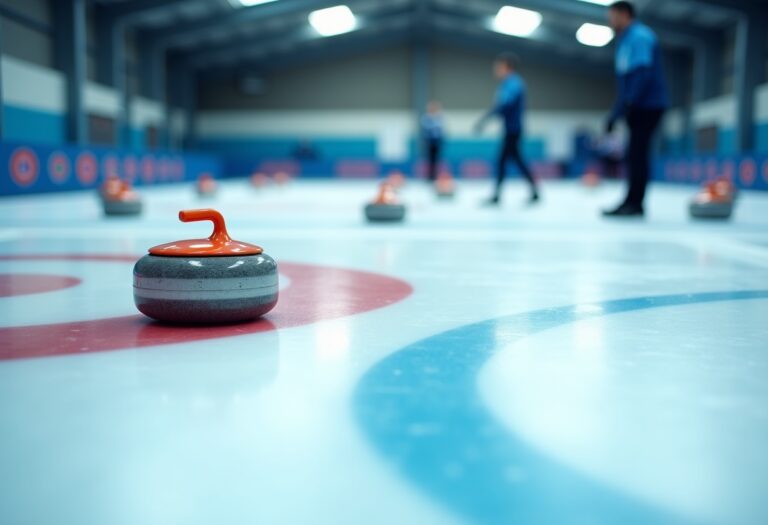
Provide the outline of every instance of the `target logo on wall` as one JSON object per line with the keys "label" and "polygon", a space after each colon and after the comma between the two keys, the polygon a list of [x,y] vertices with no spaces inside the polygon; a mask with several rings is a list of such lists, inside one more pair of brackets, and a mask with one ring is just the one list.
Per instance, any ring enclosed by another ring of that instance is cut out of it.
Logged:
{"label": "target logo on wall", "polygon": [[102,162],[103,168],[103,172],[105,177],[119,177],[119,162],[117,158],[113,155],[107,155]]}
{"label": "target logo on wall", "polygon": [[179,159],[175,159],[172,163],[172,175],[174,180],[183,180],[185,176],[185,165],[183,160]]}
{"label": "target logo on wall", "polygon": [[764,160],[764,161],[762,165],[762,178],[764,183],[768,184],[768,159]]}
{"label": "target logo on wall", "polygon": [[16,185],[23,187],[32,185],[37,179],[39,171],[39,165],[37,156],[31,149],[23,147],[18,147],[11,155],[9,163],[9,171],[12,179]]}
{"label": "target logo on wall", "polygon": [[81,184],[85,186],[90,186],[95,182],[98,174],[98,166],[96,158],[91,152],[86,151],[79,154],[76,160],[75,167],[76,175]]}
{"label": "target logo on wall", "polygon": [[713,180],[717,178],[718,174],[718,165],[716,159],[712,159],[707,162],[706,169],[706,180]]}
{"label": "target logo on wall", "polygon": [[743,185],[747,187],[751,186],[755,181],[757,174],[757,169],[755,161],[751,159],[744,159],[741,163],[739,167],[739,178]]}
{"label": "target logo on wall", "polygon": [[61,184],[68,180],[71,170],[71,166],[69,158],[63,152],[56,151],[51,154],[48,159],[48,173],[50,180],[57,184]]}
{"label": "target logo on wall", "polygon": [[127,155],[123,160],[123,171],[125,178],[128,182],[132,182],[135,180],[137,173],[137,162],[135,157],[131,155]]}
{"label": "target logo on wall", "polygon": [[722,170],[722,177],[730,181],[734,181],[735,172],[736,170],[734,161],[729,160],[724,162],[723,161]]}
{"label": "target logo on wall", "polygon": [[154,159],[150,156],[144,156],[141,162],[141,176],[144,182],[149,183],[153,182],[155,171],[155,164]]}
{"label": "target logo on wall", "polygon": [[691,171],[690,175],[692,180],[697,182],[701,180],[703,175],[704,170],[702,164],[698,161],[694,161],[691,165]]}

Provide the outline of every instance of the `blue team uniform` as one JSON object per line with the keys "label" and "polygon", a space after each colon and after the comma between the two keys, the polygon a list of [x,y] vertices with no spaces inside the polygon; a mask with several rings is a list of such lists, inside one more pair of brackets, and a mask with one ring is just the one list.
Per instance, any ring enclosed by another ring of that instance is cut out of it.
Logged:
{"label": "blue team uniform", "polygon": [[624,115],[628,109],[645,109],[662,110],[670,106],[664,76],[659,43],[657,37],[649,27],[635,20],[621,35],[617,44],[615,66],[618,84],[618,96],[611,115],[612,120],[617,119]]}
{"label": "blue team uniform", "polygon": [[525,107],[526,88],[525,84],[520,75],[514,73],[509,75],[500,83],[496,93],[496,103],[489,114],[501,117],[504,123],[505,130],[507,134],[520,134],[522,131],[522,120]]}

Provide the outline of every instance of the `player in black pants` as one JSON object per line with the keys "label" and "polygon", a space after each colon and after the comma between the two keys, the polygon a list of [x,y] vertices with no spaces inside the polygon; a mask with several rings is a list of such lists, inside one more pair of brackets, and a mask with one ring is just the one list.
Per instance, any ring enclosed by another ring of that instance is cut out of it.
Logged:
{"label": "player in black pants", "polygon": [[625,1],[617,1],[608,10],[609,22],[617,36],[616,51],[616,70],[618,85],[618,96],[606,125],[606,131],[610,133],[618,119],[625,118],[630,134],[627,156],[629,187],[625,199],[617,208],[603,212],[603,216],[644,216],[644,197],[650,177],[650,153],[653,136],[669,103],[658,40],[652,29],[636,20],[633,4]]}
{"label": "player in black pants", "polygon": [[427,112],[422,116],[421,123],[423,138],[427,155],[428,167],[428,180],[432,182],[436,180],[439,167],[442,148],[444,137],[444,122],[441,105],[436,101],[431,101],[427,108]]}
{"label": "player in black pants", "polygon": [[520,168],[530,187],[531,193],[528,203],[536,203],[539,199],[539,192],[535,181],[527,164],[520,153],[519,144],[522,133],[522,121],[525,108],[525,99],[526,87],[518,72],[519,58],[514,53],[505,53],[498,56],[494,64],[494,71],[496,76],[500,81],[496,97],[496,105],[485,115],[480,120],[475,127],[476,132],[481,132],[487,120],[494,116],[502,117],[504,124],[504,133],[497,165],[495,190],[493,196],[487,201],[487,205],[497,205],[500,201],[502,185],[506,176],[506,168],[509,161],[514,160]]}

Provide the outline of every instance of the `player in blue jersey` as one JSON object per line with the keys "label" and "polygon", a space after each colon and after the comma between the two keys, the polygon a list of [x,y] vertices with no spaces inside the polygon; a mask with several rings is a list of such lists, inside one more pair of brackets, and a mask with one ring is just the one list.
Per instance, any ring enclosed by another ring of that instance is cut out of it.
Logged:
{"label": "player in blue jersey", "polygon": [[665,81],[658,38],[650,28],[637,20],[633,4],[621,0],[611,5],[608,10],[609,23],[617,36],[615,65],[618,87],[618,95],[606,125],[609,134],[620,117],[626,120],[630,135],[626,159],[628,167],[629,186],[625,201],[615,209],[602,212],[606,216],[642,216],[644,212],[643,203],[650,174],[650,152],[653,136],[669,103]]}
{"label": "player in blue jersey", "polygon": [[477,133],[481,132],[486,122],[494,116],[502,119],[504,127],[504,134],[497,163],[496,182],[493,196],[486,203],[490,205],[496,205],[500,202],[502,184],[506,176],[506,168],[509,160],[514,160],[520,168],[523,175],[529,183],[531,192],[529,202],[534,203],[539,200],[539,193],[536,183],[528,166],[520,152],[519,144],[523,130],[522,122],[525,109],[526,86],[518,71],[520,59],[513,53],[503,53],[497,57],[494,63],[494,72],[500,83],[497,90],[495,104],[491,110],[481,118],[475,127]]}
{"label": "player in blue jersey", "polygon": [[425,150],[427,154],[428,174],[428,180],[435,183],[439,166],[444,136],[444,121],[441,104],[436,101],[431,101],[428,105],[426,113],[422,117],[420,121]]}

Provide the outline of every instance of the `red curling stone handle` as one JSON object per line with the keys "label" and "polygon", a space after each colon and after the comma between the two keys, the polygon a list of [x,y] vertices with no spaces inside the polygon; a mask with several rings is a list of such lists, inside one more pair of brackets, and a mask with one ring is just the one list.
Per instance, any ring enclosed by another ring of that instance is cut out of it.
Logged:
{"label": "red curling stone handle", "polygon": [[209,238],[213,245],[224,245],[232,240],[228,233],[226,228],[225,221],[222,215],[219,211],[212,209],[196,209],[194,210],[181,210],[179,213],[179,219],[183,222],[192,222],[210,220],[213,224],[213,231]]}

